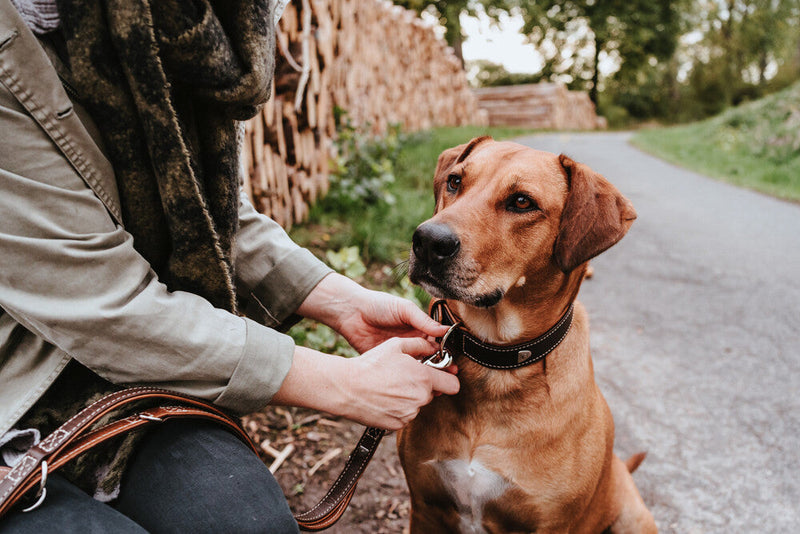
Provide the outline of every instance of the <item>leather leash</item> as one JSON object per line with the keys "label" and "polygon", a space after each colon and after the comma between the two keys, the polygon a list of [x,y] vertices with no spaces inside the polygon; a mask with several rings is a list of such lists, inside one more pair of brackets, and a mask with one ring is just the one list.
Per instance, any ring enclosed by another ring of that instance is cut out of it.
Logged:
{"label": "leather leash", "polygon": [[[45,501],[47,476],[74,458],[94,447],[122,434],[172,419],[183,418],[198,418],[216,422],[231,431],[257,454],[258,449],[238,422],[226,413],[205,401],[160,388],[137,387],[122,390],[105,396],[78,413],[28,451],[13,468],[0,466],[0,519],[30,491],[38,487],[34,503],[23,511],[32,511]],[[342,516],[354,493],[356,484],[373,455],[385,433],[382,429],[369,427],[365,431],[346,463],[341,474],[320,502],[308,511],[294,515],[302,530],[317,531],[330,527]],[[92,426],[109,413],[132,403],[152,398],[166,403],[114,421],[96,430],[91,430]]]}
{"label": "leather leash", "polygon": [[[134,387],[106,395],[71,418],[25,454],[13,468],[0,468],[3,476],[0,480],[0,518],[30,490],[39,485],[36,501],[27,511],[34,509],[42,503],[46,495],[46,485],[47,475],[82,453],[99,444],[127,432],[170,419],[190,417],[208,419],[224,425],[257,452],[256,448],[240,425],[223,411],[204,401],[159,388]],[[90,431],[91,427],[108,413],[131,403],[147,399],[157,399],[170,403],[174,403],[147,409],[137,414],[112,422],[97,430]]]}
{"label": "leather leash", "polygon": [[[295,514],[295,518],[302,530],[311,531],[323,530],[333,525],[343,514],[354,494],[356,485],[376,450],[386,431],[375,427],[367,427],[357,445],[349,457],[342,472],[328,492],[318,504],[308,511],[300,514]],[[452,327],[440,341],[440,350],[421,362],[437,369],[442,369],[452,364],[452,358],[444,348],[447,338],[454,328]],[[434,315],[433,318],[439,321],[439,316]]]}

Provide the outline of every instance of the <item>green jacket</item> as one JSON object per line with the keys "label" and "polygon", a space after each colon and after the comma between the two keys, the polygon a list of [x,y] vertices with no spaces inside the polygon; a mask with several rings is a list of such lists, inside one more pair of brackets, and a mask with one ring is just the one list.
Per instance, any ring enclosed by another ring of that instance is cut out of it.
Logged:
{"label": "green jacket", "polygon": [[9,0],[0,0],[0,437],[27,411],[73,358],[115,384],[146,383],[193,394],[243,414],[262,408],[279,388],[291,364],[294,344],[291,338],[272,329],[291,315],[314,287],[330,270],[306,250],[296,246],[276,223],[255,211],[242,193],[235,253],[236,283],[247,319],[215,308],[199,296],[184,292],[168,292],[144,259],[133,249],[131,237],[122,226],[114,172],[103,154],[95,126],[78,103],[71,101],[56,72],[62,65],[28,29]]}

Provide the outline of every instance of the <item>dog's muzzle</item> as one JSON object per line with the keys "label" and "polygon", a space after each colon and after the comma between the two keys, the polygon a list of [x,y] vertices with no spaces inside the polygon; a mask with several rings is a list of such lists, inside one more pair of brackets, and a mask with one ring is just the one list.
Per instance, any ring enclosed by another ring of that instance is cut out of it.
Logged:
{"label": "dog's muzzle", "polygon": [[409,263],[409,277],[411,282],[421,286],[435,298],[459,300],[480,307],[491,307],[502,299],[504,292],[501,288],[476,293],[471,287],[478,278],[479,273],[474,262],[470,262],[461,251],[461,242],[458,236],[447,224],[427,221],[418,227],[412,236],[412,253]]}
{"label": "dog's muzzle", "polygon": [[426,222],[418,226],[413,235],[412,240],[412,246],[415,257],[421,263],[428,266],[432,266],[454,257],[458,252],[461,245],[460,240],[450,227],[442,223]]}
{"label": "dog's muzzle", "polygon": [[458,255],[461,245],[460,239],[447,224],[427,221],[418,226],[412,237],[412,252],[409,264],[409,275],[411,282],[420,285],[432,295],[438,298],[457,297],[451,286],[454,278],[452,270],[455,259]]}

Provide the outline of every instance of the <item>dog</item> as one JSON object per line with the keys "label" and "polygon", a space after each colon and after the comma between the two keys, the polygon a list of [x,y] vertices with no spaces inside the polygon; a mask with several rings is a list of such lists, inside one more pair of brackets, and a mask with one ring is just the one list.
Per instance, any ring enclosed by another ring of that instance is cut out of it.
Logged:
{"label": "dog", "polygon": [[613,453],[614,425],[610,411],[593,377],[586,310],[575,300],[589,261],[624,237],[637,215],[631,203],[604,177],[569,158],[482,136],[440,154],[434,178],[435,213],[414,232],[409,264],[409,278],[443,303],[448,316],[463,323],[454,327],[460,340],[451,344],[462,390],[455,396],[436,396],[398,436],[398,450],[411,495],[411,534],[464,533],[657,533],[657,528],[630,475],[645,456],[638,454],[625,463]]}

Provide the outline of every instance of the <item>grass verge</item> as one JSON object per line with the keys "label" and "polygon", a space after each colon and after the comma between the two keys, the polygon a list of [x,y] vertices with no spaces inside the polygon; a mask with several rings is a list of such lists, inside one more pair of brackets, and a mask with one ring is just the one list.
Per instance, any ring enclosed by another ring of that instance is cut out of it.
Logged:
{"label": "grass verge", "polygon": [[754,102],[730,109],[715,117],[701,122],[675,127],[640,131],[633,138],[634,145],[663,159],[709,176],[791,201],[800,202],[800,82],[785,90]]}

